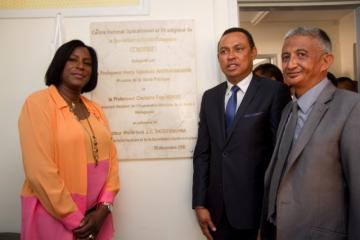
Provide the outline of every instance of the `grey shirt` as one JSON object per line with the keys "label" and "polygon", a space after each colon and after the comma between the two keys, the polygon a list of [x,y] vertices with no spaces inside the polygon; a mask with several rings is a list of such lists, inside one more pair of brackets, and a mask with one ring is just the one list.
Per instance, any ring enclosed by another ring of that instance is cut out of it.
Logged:
{"label": "grey shirt", "polygon": [[299,105],[298,115],[298,119],[295,131],[294,138],[295,143],[297,139],[300,134],[301,130],[303,127],[314,105],[320,94],[323,90],[330,82],[327,78],[325,78],[316,85],[309,90],[299,98],[294,97],[293,101],[297,101],[298,107]]}

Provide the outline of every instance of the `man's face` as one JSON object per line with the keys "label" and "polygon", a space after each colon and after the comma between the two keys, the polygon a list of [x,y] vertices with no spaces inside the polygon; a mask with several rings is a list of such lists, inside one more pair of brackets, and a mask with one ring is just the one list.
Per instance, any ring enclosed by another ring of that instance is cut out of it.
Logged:
{"label": "man's face", "polygon": [[220,40],[218,50],[218,60],[221,68],[223,72],[231,83],[236,84],[247,76],[252,70],[253,65],[252,62],[256,55],[256,48],[254,47],[251,49],[246,35],[240,32],[235,32],[224,35]]}
{"label": "man's face", "polygon": [[332,63],[333,57],[330,53],[326,53],[319,41],[319,40],[309,36],[299,36],[288,37],[285,41],[282,50],[282,64],[284,79],[287,84],[295,90],[295,94],[299,97],[322,80],[325,78],[328,69]]}

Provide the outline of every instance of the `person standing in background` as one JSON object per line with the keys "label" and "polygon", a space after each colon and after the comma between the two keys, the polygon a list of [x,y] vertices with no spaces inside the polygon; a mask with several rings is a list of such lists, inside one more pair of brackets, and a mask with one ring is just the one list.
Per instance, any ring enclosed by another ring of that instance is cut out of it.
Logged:
{"label": "person standing in background", "polygon": [[282,109],[291,99],[289,90],[286,86],[278,82],[252,75],[253,61],[256,57],[257,51],[252,36],[248,31],[242,28],[230,28],[224,32],[218,44],[218,61],[223,72],[228,80],[205,92],[202,98],[197,143],[194,151],[193,162],[194,171],[193,178],[193,195],[192,206],[195,211],[202,233],[209,239],[222,240],[226,239],[247,240],[256,239],[258,232],[263,194],[263,184],[264,174],[269,162],[275,143],[275,137]]}
{"label": "person standing in background", "polygon": [[113,227],[111,211],[114,198],[119,189],[118,162],[116,158],[116,151],[105,115],[98,105],[80,94],[93,90],[97,86],[97,70],[98,64],[95,50],[78,40],[73,40],[64,44],[57,50],[45,76],[47,88],[31,94],[24,103],[19,120],[19,130],[25,178],[21,195],[22,217],[21,236],[22,240],[63,240],[86,239],[109,240],[113,238]]}
{"label": "person standing in background", "polygon": [[338,88],[347,90],[355,92],[357,92],[357,82],[352,80],[351,78],[347,77],[340,77],[336,78],[337,85],[335,86]]}
{"label": "person standing in background", "polygon": [[277,142],[265,179],[264,205],[261,230],[262,240],[308,240],[312,239],[321,240],[355,240],[360,239],[359,223],[360,219],[360,160],[360,149],[357,143],[360,132],[360,95],[348,91],[337,89],[327,77],[328,70],[333,62],[333,58],[330,39],[324,31],[318,28],[311,28],[299,27],[289,31],[285,36],[282,52],[282,65],[285,81],[295,92],[295,98],[284,109],[279,127]]}
{"label": "person standing in background", "polygon": [[284,79],[281,71],[276,65],[269,63],[265,63],[257,66],[253,71],[254,74],[259,76],[262,77],[269,78],[273,80],[280,81],[278,82],[284,83]]}

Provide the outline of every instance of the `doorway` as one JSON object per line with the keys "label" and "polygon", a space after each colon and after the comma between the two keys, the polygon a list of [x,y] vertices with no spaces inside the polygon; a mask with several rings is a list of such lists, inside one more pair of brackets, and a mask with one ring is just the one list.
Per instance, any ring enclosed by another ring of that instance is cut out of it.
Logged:
{"label": "doorway", "polygon": [[[272,56],[274,64],[281,68],[281,61],[280,57],[283,37],[288,30],[298,26],[319,27],[326,31],[332,40],[335,60],[330,70],[336,77],[341,77],[345,76],[357,81],[360,79],[359,64],[359,50],[356,44],[360,32],[359,27],[356,23],[359,12],[359,5],[329,6],[293,6],[268,6],[257,3],[252,4],[242,1],[238,1],[240,26],[250,31],[254,37],[257,47],[259,56],[263,59],[263,56]],[[257,62],[262,61],[260,58]]]}

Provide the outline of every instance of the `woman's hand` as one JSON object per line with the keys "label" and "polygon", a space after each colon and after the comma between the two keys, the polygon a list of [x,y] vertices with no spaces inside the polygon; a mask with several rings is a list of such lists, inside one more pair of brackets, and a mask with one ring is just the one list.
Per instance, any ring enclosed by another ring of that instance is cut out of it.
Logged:
{"label": "woman's hand", "polygon": [[77,240],[83,240],[95,239],[97,234],[100,230],[102,225],[106,218],[109,213],[108,207],[100,205],[95,211],[93,211],[86,215],[80,224],[80,226],[73,231],[75,235]]}

